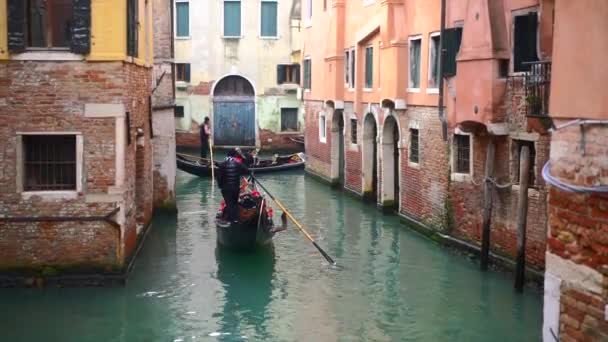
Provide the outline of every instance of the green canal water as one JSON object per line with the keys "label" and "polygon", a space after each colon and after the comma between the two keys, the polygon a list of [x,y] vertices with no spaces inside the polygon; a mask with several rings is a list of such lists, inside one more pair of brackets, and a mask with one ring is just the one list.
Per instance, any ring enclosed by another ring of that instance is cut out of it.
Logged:
{"label": "green canal water", "polygon": [[396,217],[384,215],[374,208],[299,173],[265,176],[260,178],[270,190],[285,203],[343,268],[330,268],[313,247],[292,227],[275,238],[274,250],[251,255],[232,254],[217,249],[213,220],[221,195],[217,189],[211,190],[210,181],[195,178],[180,172],[177,179],[179,213],[177,218],[156,218],[125,288],[37,289],[0,289],[0,341],[367,341],[539,341],[542,321],[542,296],[537,290],[527,289],[523,296],[513,292],[511,275],[495,272],[481,273],[474,261],[446,250],[408,229]]}

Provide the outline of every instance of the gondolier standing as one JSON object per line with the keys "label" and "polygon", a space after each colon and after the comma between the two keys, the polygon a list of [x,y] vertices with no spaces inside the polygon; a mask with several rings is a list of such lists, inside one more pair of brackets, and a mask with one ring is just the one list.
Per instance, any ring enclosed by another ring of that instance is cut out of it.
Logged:
{"label": "gondolier standing", "polygon": [[209,117],[205,117],[202,125],[200,125],[200,129],[201,149],[200,154],[201,158],[205,158],[207,157],[207,153],[209,149],[209,138],[211,133],[210,126],[210,121]]}
{"label": "gondolier standing", "polygon": [[226,159],[219,165],[218,180],[218,184],[222,192],[226,206],[229,221],[238,221],[238,202],[241,183],[241,176],[246,175],[250,173],[249,169],[245,165],[235,149],[233,149],[228,152]]}

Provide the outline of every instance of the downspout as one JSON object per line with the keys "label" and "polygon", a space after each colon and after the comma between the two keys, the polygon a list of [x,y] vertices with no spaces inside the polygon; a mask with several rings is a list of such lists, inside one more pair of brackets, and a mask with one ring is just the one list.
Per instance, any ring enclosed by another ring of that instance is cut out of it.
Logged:
{"label": "downspout", "polygon": [[444,80],[442,67],[444,54],[445,53],[444,44],[445,23],[446,19],[446,0],[441,0],[441,16],[440,33],[439,52],[438,72],[440,77],[439,80],[438,113],[439,119],[441,123],[442,127],[442,135],[443,141],[447,141],[447,119],[445,118],[444,107]]}

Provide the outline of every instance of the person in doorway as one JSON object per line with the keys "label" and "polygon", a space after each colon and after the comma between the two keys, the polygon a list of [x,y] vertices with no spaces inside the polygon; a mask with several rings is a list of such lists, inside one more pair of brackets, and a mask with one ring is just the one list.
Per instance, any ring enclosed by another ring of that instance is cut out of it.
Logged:
{"label": "person in doorway", "polygon": [[238,221],[238,204],[241,182],[241,176],[249,174],[249,170],[240,157],[236,149],[228,151],[226,159],[221,163],[220,163],[217,177],[218,183],[225,201],[228,219],[231,221]]}
{"label": "person in doorway", "polygon": [[201,149],[200,154],[201,158],[206,159],[207,157],[207,153],[209,150],[209,138],[211,133],[210,126],[210,121],[209,117],[205,117],[204,120],[203,124],[200,125],[200,131]]}

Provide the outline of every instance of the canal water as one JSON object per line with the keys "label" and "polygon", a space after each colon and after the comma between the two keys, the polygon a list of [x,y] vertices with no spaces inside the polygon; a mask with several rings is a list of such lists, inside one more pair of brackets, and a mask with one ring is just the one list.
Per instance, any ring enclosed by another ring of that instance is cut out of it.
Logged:
{"label": "canal water", "polygon": [[540,341],[542,318],[542,296],[537,290],[529,289],[522,295],[513,292],[511,275],[495,272],[481,273],[474,261],[444,249],[400,224],[397,217],[384,215],[374,208],[299,173],[259,177],[269,189],[288,206],[340,265],[341,269],[331,268],[293,226],[275,238],[274,250],[251,255],[232,254],[217,249],[213,219],[222,194],[216,189],[212,190],[210,181],[178,172],[178,218],[156,217],[126,288],[43,289],[0,289],[0,341],[367,341]]}

